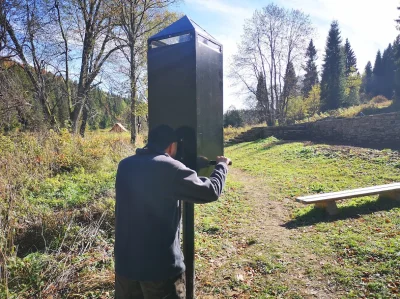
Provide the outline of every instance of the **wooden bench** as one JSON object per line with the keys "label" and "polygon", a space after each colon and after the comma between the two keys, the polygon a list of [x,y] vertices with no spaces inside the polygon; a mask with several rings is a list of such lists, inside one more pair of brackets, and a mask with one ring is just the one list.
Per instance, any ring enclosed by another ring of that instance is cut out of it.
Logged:
{"label": "wooden bench", "polygon": [[327,193],[305,196],[298,197],[295,199],[299,202],[306,204],[315,204],[315,206],[321,208],[325,208],[330,215],[334,215],[338,213],[338,209],[336,205],[336,201],[339,200],[351,198],[360,197],[379,194],[379,197],[382,197],[400,200],[400,183],[394,183],[392,184],[382,185],[364,188]]}

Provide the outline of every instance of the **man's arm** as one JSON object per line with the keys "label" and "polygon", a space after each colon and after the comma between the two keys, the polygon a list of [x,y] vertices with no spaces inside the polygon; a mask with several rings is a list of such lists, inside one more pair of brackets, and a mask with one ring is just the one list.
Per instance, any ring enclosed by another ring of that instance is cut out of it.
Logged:
{"label": "man's arm", "polygon": [[176,199],[193,203],[206,203],[216,201],[223,191],[228,170],[227,163],[223,162],[219,162],[216,166],[210,178],[198,177],[196,172],[188,168],[181,168],[177,171],[174,182],[174,195]]}

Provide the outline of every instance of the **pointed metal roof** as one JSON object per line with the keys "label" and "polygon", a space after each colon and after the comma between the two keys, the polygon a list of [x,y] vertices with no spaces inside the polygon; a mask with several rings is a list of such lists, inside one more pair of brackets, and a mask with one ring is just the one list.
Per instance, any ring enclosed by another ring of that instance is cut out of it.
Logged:
{"label": "pointed metal roof", "polygon": [[156,40],[167,37],[177,35],[180,33],[194,31],[209,39],[218,43],[217,40],[202,28],[195,22],[189,18],[185,15],[180,19],[170,25],[158,33],[154,35],[149,38],[149,41]]}

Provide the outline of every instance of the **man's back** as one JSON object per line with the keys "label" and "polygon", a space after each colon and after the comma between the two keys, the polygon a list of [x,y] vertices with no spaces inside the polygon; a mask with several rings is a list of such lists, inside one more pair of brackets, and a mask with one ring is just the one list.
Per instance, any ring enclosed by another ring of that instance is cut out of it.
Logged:
{"label": "man's back", "polygon": [[204,203],[216,200],[222,191],[227,171],[226,163],[219,163],[210,179],[198,178],[195,172],[187,168],[181,163],[167,155],[144,150],[138,150],[136,155],[122,160],[119,164],[116,181],[116,230],[115,253],[115,265],[117,273],[129,279],[142,281],[159,280],[178,275],[183,272],[185,268],[179,242],[179,226],[181,215],[180,200],[185,200],[197,203]]}
{"label": "man's back", "polygon": [[[116,265],[116,272],[128,278],[136,280],[159,280],[169,276],[177,275],[185,270],[181,256],[179,244],[175,244],[177,237],[180,218],[180,210],[179,201],[173,199],[172,188],[175,174],[177,170],[173,159],[164,155],[141,154],[133,156],[121,161],[118,170],[116,182],[117,197],[116,208],[116,241],[115,245]],[[158,273],[154,273],[154,269],[158,269]]]}

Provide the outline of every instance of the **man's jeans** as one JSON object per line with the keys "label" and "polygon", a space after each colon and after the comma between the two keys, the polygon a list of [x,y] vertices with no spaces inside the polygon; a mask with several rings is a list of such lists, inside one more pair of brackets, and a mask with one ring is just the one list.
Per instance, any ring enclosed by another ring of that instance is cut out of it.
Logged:
{"label": "man's jeans", "polygon": [[115,274],[115,298],[118,299],[185,299],[186,297],[185,277],[185,273],[181,273],[179,276],[164,280],[160,281],[137,281],[128,279],[117,274]]}

